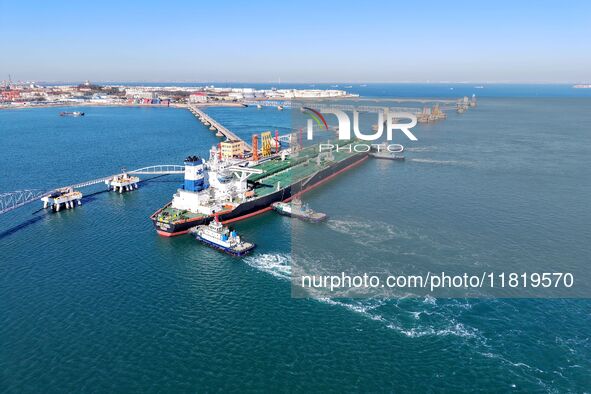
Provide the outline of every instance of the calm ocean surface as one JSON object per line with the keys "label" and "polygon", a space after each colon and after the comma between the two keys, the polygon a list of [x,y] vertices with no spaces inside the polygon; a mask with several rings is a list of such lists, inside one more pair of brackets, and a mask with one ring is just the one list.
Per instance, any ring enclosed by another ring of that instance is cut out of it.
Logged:
{"label": "calm ocean surface", "polygon": [[[240,234],[260,245],[252,256],[237,260],[207,248],[188,237],[158,238],[147,216],[169,201],[182,178],[168,175],[145,182],[137,192],[122,195],[104,192],[102,187],[86,190],[81,208],[52,214],[33,204],[0,216],[0,392],[114,391],[175,391],[196,392],[221,390],[420,392],[424,391],[545,392],[591,392],[591,301],[566,299],[463,299],[405,298],[397,300],[316,300],[291,298],[290,273],[292,231],[289,220],[270,213],[236,224]],[[491,85],[479,90],[470,85],[342,85],[338,87],[373,97],[456,97],[475,93],[481,98],[477,109],[416,130],[419,141],[408,147],[406,163],[370,161],[309,194],[310,205],[330,215],[328,223],[310,229],[328,239],[353,245],[368,260],[380,260],[384,248],[395,255],[392,264],[475,263],[558,261],[566,267],[590,261],[590,229],[591,91],[556,85]],[[129,169],[158,164],[180,164],[188,154],[205,155],[217,139],[186,110],[167,108],[88,108],[84,118],[61,118],[57,108],[0,111],[0,192],[29,188],[44,189],[112,174],[124,167]],[[254,132],[290,128],[289,110],[213,108],[208,112],[246,139]]]}

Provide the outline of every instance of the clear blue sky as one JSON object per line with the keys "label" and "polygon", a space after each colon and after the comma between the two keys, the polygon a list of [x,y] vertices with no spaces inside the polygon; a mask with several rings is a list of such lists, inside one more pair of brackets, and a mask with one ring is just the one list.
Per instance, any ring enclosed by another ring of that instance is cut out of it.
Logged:
{"label": "clear blue sky", "polygon": [[13,79],[45,81],[223,81],[263,82],[280,80],[286,82],[478,81],[487,82],[566,82],[591,81],[591,1],[381,1],[249,1],[245,2],[151,1],[28,1],[0,0],[0,81],[12,73]]}

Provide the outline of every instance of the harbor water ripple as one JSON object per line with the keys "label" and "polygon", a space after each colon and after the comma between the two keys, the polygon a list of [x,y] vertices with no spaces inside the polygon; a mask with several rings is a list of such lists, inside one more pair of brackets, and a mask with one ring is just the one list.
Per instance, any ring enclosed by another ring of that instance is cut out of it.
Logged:
{"label": "harbor water ripple", "polygon": [[[169,200],[182,180],[179,176],[164,176],[141,182],[139,190],[127,194],[109,193],[97,186],[76,210],[49,213],[31,205],[0,217],[0,392],[157,391],[364,391],[368,392],[483,391],[585,392],[591,390],[591,304],[590,300],[542,299],[436,299],[431,297],[390,299],[293,299],[290,286],[292,229],[289,219],[269,213],[236,224],[241,236],[260,245],[253,254],[239,260],[202,246],[189,237],[159,238],[147,217]],[[525,230],[509,257],[554,255],[551,248],[561,243],[570,249],[564,260],[589,259],[589,212],[585,199],[589,190],[589,116],[579,116],[589,108],[590,99],[526,98],[483,98],[475,110],[417,130],[420,144],[407,147],[405,163],[370,161],[309,194],[312,207],[329,214],[329,222],[312,227],[374,259],[392,252],[403,262],[446,260],[473,262],[505,249],[509,241],[501,232]],[[55,108],[0,111],[0,169],[0,190],[45,189],[153,164],[178,164],[189,154],[205,155],[218,140],[186,110],[167,108],[87,108],[85,118],[63,118]],[[246,138],[253,132],[290,128],[290,112],[248,107],[209,109],[221,123]],[[525,198],[515,210],[494,201],[507,195],[505,173],[524,185],[513,184],[514,201]],[[566,123],[562,130],[543,129],[544,116],[559,107]],[[555,226],[537,226],[536,212],[548,205],[557,209],[546,213]],[[356,205],[351,205],[365,182],[373,182],[375,193]],[[479,232],[476,221],[459,208],[464,206],[488,224]],[[525,112],[541,117],[533,129],[521,115]],[[396,87],[386,85],[372,89],[396,97]],[[322,256],[311,256],[310,264],[322,264]],[[537,192],[537,201],[531,201],[526,189]],[[425,95],[424,87],[418,86],[415,94]]]}

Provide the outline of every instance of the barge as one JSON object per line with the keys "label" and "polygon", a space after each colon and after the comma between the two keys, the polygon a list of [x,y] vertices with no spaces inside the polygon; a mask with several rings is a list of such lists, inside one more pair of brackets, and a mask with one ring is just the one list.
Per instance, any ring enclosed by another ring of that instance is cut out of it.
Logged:
{"label": "barge", "polygon": [[323,221],[327,219],[327,215],[320,212],[316,212],[311,209],[298,198],[293,198],[290,203],[280,202],[276,202],[272,204],[273,209],[279,214],[288,217],[297,218],[301,220],[315,223]]}

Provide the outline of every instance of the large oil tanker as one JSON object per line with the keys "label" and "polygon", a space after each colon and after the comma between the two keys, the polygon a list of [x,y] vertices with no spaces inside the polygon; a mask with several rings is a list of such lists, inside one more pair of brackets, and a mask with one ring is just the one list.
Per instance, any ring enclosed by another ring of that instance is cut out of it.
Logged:
{"label": "large oil tanker", "polygon": [[184,184],[174,195],[172,201],[154,213],[151,217],[158,234],[169,237],[186,233],[192,227],[208,223],[217,215],[222,223],[228,223],[248,218],[272,209],[271,204],[280,201],[289,201],[293,196],[307,191],[361,163],[368,158],[367,153],[357,153],[347,147],[347,142],[340,142],[340,149],[319,152],[319,146],[311,146],[292,152],[291,148],[279,151],[260,160],[243,160],[222,158],[220,147],[212,147],[208,161],[195,156],[186,158]]}

